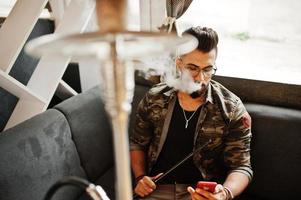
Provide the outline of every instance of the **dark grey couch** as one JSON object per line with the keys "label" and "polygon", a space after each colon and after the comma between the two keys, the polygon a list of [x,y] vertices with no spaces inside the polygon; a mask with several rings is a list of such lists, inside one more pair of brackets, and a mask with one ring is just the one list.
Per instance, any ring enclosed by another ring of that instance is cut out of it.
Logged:
{"label": "dark grey couch", "polygon": [[[109,195],[114,198],[114,166],[111,132],[108,120],[106,116],[99,98],[99,92],[96,88],[86,93],[67,100],[54,108],[49,110],[26,121],[15,127],[0,133],[0,200],[42,200],[48,189],[58,180],[65,176],[78,176],[86,179],[96,184],[102,185]],[[82,190],[72,188],[63,188],[53,199],[69,200],[74,199],[87,199]]]}
{"label": "dark grey couch", "polygon": [[[0,133],[0,200],[41,200],[49,187],[63,176],[73,175],[85,178],[94,183],[103,186],[111,198],[114,199],[114,165],[111,132],[109,122],[99,97],[98,88],[89,91],[69,99],[53,108],[6,131]],[[254,171],[254,178],[252,183],[239,199],[297,199],[299,183],[301,176],[301,102],[299,98],[300,87],[296,88],[290,86],[276,85],[270,83],[237,79],[226,77],[217,77],[215,78],[241,97],[252,117],[253,122],[253,138],[251,147],[252,159]],[[65,188],[56,195],[54,199],[87,199],[81,190],[74,188]],[[149,84],[137,82],[133,104],[134,110],[138,102],[149,88]],[[295,90],[286,98],[280,95],[289,93],[291,88]],[[262,93],[262,87],[266,89],[270,94]],[[295,95],[296,99],[290,96]],[[277,95],[277,90],[281,94]]]}

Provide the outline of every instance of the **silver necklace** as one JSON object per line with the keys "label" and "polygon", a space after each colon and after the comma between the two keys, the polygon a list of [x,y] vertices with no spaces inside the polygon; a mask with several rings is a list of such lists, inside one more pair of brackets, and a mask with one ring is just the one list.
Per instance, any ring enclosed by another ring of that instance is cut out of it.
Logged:
{"label": "silver necklace", "polygon": [[198,109],[198,108],[194,111],[192,115],[187,119],[184,109],[182,107],[183,114],[186,122],[185,125],[185,129],[187,129],[189,121],[190,121]]}

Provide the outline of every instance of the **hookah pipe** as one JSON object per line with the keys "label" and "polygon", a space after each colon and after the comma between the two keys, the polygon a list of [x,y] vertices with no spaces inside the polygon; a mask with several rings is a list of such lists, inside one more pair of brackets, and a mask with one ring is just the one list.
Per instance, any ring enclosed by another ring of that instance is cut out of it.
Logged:
{"label": "hookah pipe", "polygon": [[85,190],[90,197],[94,200],[109,200],[109,199],[105,192],[102,188],[101,186],[97,185],[96,186],[93,184],[84,179],[77,177],[71,176],[69,177],[65,177],[58,181],[53,185],[51,187],[47,192],[44,198],[44,200],[50,200],[57,190],[63,186],[70,185],[76,186],[81,188]]}
{"label": "hookah pipe", "polygon": [[[210,138],[207,142],[186,156],[181,160],[177,163],[164,173],[156,179],[155,178],[154,183],[157,183],[158,182],[174,170],[181,165],[186,161],[192,157],[193,155],[197,153],[201,150],[206,146],[212,142],[212,141]],[[134,194],[133,197],[133,199],[137,199],[139,196],[138,194]]]}

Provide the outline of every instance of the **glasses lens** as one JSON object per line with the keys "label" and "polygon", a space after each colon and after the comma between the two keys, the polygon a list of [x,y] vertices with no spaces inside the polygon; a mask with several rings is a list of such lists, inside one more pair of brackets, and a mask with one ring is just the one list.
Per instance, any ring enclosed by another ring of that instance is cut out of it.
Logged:
{"label": "glasses lens", "polygon": [[216,72],[216,68],[214,67],[210,67],[203,69],[201,69],[193,65],[186,65],[185,68],[190,72],[192,76],[198,76],[201,71],[202,73],[204,76],[204,77],[208,78],[212,77],[215,73]]}
{"label": "glasses lens", "polygon": [[198,67],[191,65],[186,65],[185,68],[190,72],[192,76],[194,76],[198,75],[198,74],[200,71]]}
{"label": "glasses lens", "polygon": [[213,68],[213,71],[212,76],[215,75],[217,69],[216,66]]}
{"label": "glasses lens", "polygon": [[212,68],[210,68],[202,70],[203,71],[203,75],[207,78],[209,78],[213,76],[215,72],[215,70],[212,66]]}

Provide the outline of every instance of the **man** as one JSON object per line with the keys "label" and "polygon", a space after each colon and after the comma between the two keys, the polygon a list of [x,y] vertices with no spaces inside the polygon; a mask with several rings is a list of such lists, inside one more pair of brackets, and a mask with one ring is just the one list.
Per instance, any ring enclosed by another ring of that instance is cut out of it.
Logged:
{"label": "man", "polygon": [[[132,169],[136,178],[135,193],[144,199],[190,199],[194,200],[207,199],[231,199],[238,195],[245,189],[252,178],[252,172],[250,161],[251,119],[239,98],[216,81],[210,80],[216,71],[215,62],[217,55],[218,34],[210,28],[202,27],[193,27],[183,33],[195,36],[199,42],[197,49],[176,59],[177,68],[182,76],[188,74],[196,84],[200,85],[200,89],[190,94],[184,90],[177,90],[162,83],[154,86],[141,101],[137,110],[134,130],[130,138],[131,158]],[[155,184],[156,179],[191,152],[197,150],[193,157],[185,162]],[[201,181],[214,181],[220,183],[213,193],[203,189],[196,189],[196,182]],[[212,139],[210,143],[203,148],[199,148]]]}

